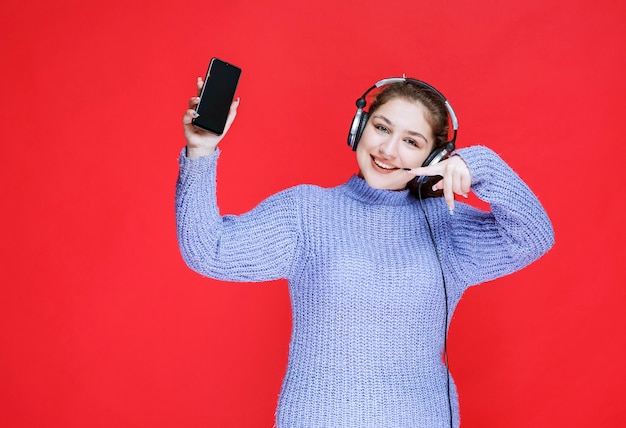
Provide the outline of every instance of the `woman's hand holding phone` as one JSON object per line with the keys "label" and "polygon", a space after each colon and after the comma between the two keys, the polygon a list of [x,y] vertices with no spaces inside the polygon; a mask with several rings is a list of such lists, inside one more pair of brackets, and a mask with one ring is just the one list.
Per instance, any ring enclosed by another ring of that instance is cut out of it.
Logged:
{"label": "woman's hand holding phone", "polygon": [[192,97],[189,101],[189,108],[185,113],[183,117],[184,134],[187,142],[187,157],[192,159],[213,153],[217,145],[225,135],[236,117],[237,109],[239,102],[239,97],[232,102],[230,108],[224,131],[221,136],[202,129],[192,124],[193,118],[197,116],[195,109],[199,102],[204,82],[202,78],[198,78],[197,84],[198,96]]}

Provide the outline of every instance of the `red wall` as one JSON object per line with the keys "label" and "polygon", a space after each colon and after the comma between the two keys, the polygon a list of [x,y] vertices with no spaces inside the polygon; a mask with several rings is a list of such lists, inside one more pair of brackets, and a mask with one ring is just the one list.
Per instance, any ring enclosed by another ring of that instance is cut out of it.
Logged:
{"label": "red wall", "polygon": [[480,0],[421,2],[410,0],[343,2],[324,0],[309,2],[278,1],[168,2],[111,0],[93,5],[77,0],[28,2],[4,0],[0,6],[0,62],[2,235],[0,279],[0,425],[10,427],[270,427],[286,360],[290,327],[289,303],[285,282],[238,286],[202,278],[186,268],[179,255],[175,238],[173,202],[178,153],[184,143],[180,123],[197,76],[204,75],[210,56],[219,56],[242,67],[240,115],[222,146],[218,194],[223,213],[247,210],[274,191],[302,182],[329,186],[341,183],[357,168],[345,141],[357,97],[377,79],[403,73],[432,83],[445,93],[460,117],[459,146],[487,144],[499,153],[522,175],[544,203],[556,227],[556,246],[546,256],[523,272],[471,289],[461,302],[451,327],[450,365],[460,390],[463,427],[616,427],[625,420],[624,272],[624,148],[623,137],[626,55],[626,3],[620,0],[574,1],[538,0],[502,3]]}

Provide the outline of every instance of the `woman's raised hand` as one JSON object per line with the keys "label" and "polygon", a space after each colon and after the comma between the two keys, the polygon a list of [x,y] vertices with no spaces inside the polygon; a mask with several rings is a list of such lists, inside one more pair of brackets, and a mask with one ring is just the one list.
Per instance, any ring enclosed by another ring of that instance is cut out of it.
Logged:
{"label": "woman's raised hand", "polygon": [[197,116],[195,109],[200,100],[199,95],[201,93],[203,85],[203,80],[199,77],[197,81],[197,86],[198,96],[192,97],[189,101],[189,107],[185,112],[183,119],[184,133],[187,143],[187,158],[195,158],[213,153],[217,145],[227,133],[236,116],[237,110],[239,103],[239,97],[232,102],[225,127],[224,131],[220,136],[192,125],[192,119]]}

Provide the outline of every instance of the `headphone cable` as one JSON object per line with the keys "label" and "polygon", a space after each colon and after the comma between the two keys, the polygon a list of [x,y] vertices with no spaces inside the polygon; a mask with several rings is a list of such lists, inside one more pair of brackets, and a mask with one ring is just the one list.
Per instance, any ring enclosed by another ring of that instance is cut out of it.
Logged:
{"label": "headphone cable", "polygon": [[432,228],[425,209],[422,197],[421,190],[423,183],[420,181],[418,185],[418,196],[421,209],[424,216],[429,233],[435,252],[436,257],[439,265],[443,284],[443,288],[445,303],[444,339],[444,346],[443,355],[447,376],[447,392],[448,404],[450,419],[450,428],[453,428],[453,420],[450,385],[450,372],[447,348],[447,336],[449,311],[448,296],[445,275],[442,262],[440,256]]}

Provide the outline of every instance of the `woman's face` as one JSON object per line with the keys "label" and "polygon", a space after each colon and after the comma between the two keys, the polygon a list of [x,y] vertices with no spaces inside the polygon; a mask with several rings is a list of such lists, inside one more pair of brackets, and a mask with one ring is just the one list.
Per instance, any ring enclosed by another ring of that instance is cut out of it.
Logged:
{"label": "woman's face", "polygon": [[421,103],[400,98],[394,98],[379,107],[370,116],[356,150],[357,161],[360,168],[360,174],[372,188],[395,190],[404,189],[409,181],[416,177],[401,168],[415,168],[421,166],[432,150],[434,143],[433,133],[431,127],[425,119],[426,109]]}

